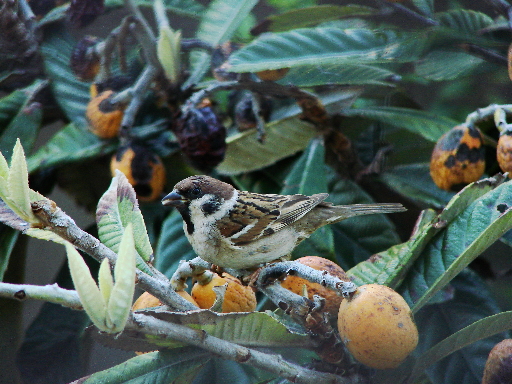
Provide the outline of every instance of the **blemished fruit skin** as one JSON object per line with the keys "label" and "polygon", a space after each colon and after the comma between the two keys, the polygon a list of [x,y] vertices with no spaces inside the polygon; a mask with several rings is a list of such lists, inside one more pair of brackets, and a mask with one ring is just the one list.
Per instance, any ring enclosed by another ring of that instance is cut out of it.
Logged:
{"label": "blemished fruit skin", "polygon": [[512,177],[512,132],[508,131],[504,131],[500,136],[497,146],[497,160],[500,167],[503,172],[509,172],[509,177]]}
{"label": "blemished fruit skin", "polygon": [[91,99],[87,106],[86,112],[86,116],[90,126],[91,131],[100,138],[107,139],[113,138],[117,136],[119,132],[124,112],[122,110],[113,108],[107,100],[115,94],[111,89],[103,92]]}
{"label": "blemished fruit skin", "polygon": [[430,173],[433,180],[439,188],[450,191],[458,191],[466,185],[479,179],[483,175],[485,168],[485,155],[482,134],[478,128],[463,124],[454,127],[440,138],[436,144],[432,153],[430,164]]}
{"label": "blemished fruit skin", "polygon": [[493,347],[489,354],[484,370],[482,384],[505,384],[512,383],[512,339],[505,339]]}
{"label": "blemished fruit skin", "polygon": [[137,194],[138,201],[148,202],[153,201],[160,197],[165,186],[166,179],[165,168],[161,160],[158,156],[142,146],[136,145],[129,145],[131,146],[120,147],[115,155],[111,159],[110,168],[112,176],[115,177],[115,171],[119,170],[125,175]]}
{"label": "blemished fruit skin", "polygon": [[210,283],[203,285],[195,283],[192,289],[191,294],[194,299],[200,308],[205,309],[211,308],[215,301],[216,297],[213,287],[218,286],[222,286],[228,282],[228,285],[226,290],[222,307],[222,313],[237,312],[251,312],[255,310],[257,302],[255,294],[251,287],[242,285],[238,279],[226,273],[222,273],[222,277],[215,273]]}
{"label": "blemished fruit skin", "polygon": [[418,332],[410,308],[401,295],[388,287],[376,284],[361,285],[351,296],[341,302],[338,317],[338,329],[342,340],[355,359],[371,368],[382,369],[396,368],[416,347],[418,342]]}
{"label": "blemished fruit skin", "polygon": [[[333,291],[324,287],[317,283],[313,283],[305,279],[295,276],[287,276],[281,283],[282,286],[298,295],[302,295],[303,291],[303,286],[306,285],[309,299],[313,299],[313,296],[316,295],[325,298],[325,305],[323,309],[326,312],[331,316],[336,316],[338,312],[340,304],[344,297],[338,295]],[[339,265],[327,259],[316,256],[306,256],[301,258],[297,259],[300,263],[308,266],[316,270],[325,271],[334,276],[344,281],[350,281],[350,279]]]}

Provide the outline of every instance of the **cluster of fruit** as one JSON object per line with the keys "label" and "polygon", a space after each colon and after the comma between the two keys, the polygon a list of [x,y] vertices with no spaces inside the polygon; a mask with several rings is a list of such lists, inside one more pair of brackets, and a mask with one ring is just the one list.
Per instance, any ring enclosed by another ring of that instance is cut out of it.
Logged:
{"label": "cluster of fruit", "polygon": [[[331,318],[336,319],[340,338],[356,360],[372,368],[381,369],[396,368],[414,350],[418,342],[418,332],[410,308],[401,295],[387,286],[372,284],[360,286],[351,296],[345,299],[323,286],[296,276],[288,276],[280,283],[283,287],[299,295],[306,294],[311,300],[316,295],[325,299],[325,304],[322,310]],[[202,285],[196,281],[191,291],[191,295],[183,291],[177,293],[202,309],[210,309],[215,302],[216,296],[213,287],[227,285],[222,306],[222,312],[251,312],[256,310],[256,295],[251,287],[243,285],[238,279],[223,272],[222,277],[216,274],[208,284]],[[348,282],[350,280],[341,267],[329,260],[315,256],[307,256],[297,260],[314,269],[323,271]],[[162,305],[161,301],[144,292],[134,304],[133,310]]]}

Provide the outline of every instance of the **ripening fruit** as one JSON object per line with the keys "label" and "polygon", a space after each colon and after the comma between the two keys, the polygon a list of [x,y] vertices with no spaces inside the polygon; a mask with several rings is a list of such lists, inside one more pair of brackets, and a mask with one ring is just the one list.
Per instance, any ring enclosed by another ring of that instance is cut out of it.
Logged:
{"label": "ripening fruit", "polygon": [[505,131],[502,132],[498,141],[497,148],[497,160],[500,167],[503,172],[509,172],[509,177],[512,177],[512,131]]}
{"label": "ripening fruit", "polygon": [[261,80],[266,81],[276,81],[282,79],[288,72],[290,68],[279,68],[281,69],[265,70],[257,72],[256,73],[256,74]]}
{"label": "ripening fruit", "polygon": [[[155,307],[164,305],[159,299],[152,295],[148,292],[144,292],[134,303],[132,307],[132,311],[135,311],[141,309]],[[181,297],[198,307],[198,306],[194,299],[185,291],[176,291]]]}
{"label": "ripening fruit", "polygon": [[[281,286],[301,296],[303,292],[303,286],[305,285],[307,290],[309,299],[313,299],[313,295],[317,295],[326,299],[325,304],[324,311],[328,313],[332,316],[336,316],[338,312],[340,304],[344,297],[338,295],[333,291],[317,283],[313,283],[305,279],[295,276],[288,276],[282,281]],[[327,259],[316,256],[307,256],[297,259],[297,261],[314,269],[328,272],[330,274],[344,281],[350,281],[350,279],[339,265]]]}
{"label": "ripening fruit", "polygon": [[101,138],[107,139],[116,137],[120,129],[121,123],[123,116],[123,110],[109,102],[115,93],[110,90],[103,92],[91,99],[87,106],[86,112],[86,116],[89,123],[91,131],[96,135]]}
{"label": "ripening fruit", "polygon": [[212,287],[221,286],[228,284],[225,294],[222,309],[222,313],[235,312],[253,312],[256,308],[256,297],[254,291],[250,287],[242,285],[240,280],[226,273],[223,273],[221,278],[218,274],[214,274],[212,279],[207,285],[202,285],[197,282],[194,285],[191,292],[192,296],[200,308],[205,309],[211,308],[217,298]]}
{"label": "ripening fruit", "polygon": [[347,348],[358,361],[370,367],[378,369],[385,369],[397,367],[415,348],[418,342],[418,332],[410,308],[401,295],[388,287],[376,284],[362,285],[349,297],[341,302],[338,317],[338,329],[342,340]]}
{"label": "ripening fruit", "polygon": [[463,124],[453,128],[442,136],[438,141],[434,148],[431,158],[430,165],[430,173],[433,180],[438,187],[445,190],[454,191],[458,191],[466,185],[479,179],[483,175],[485,167],[485,157],[482,134],[478,128]]}
{"label": "ripening fruit", "polygon": [[512,383],[512,339],[505,339],[493,347],[489,354],[484,370],[482,384],[497,384]]}
{"label": "ripening fruit", "polygon": [[164,188],[166,179],[164,165],[158,156],[142,146],[134,144],[120,147],[111,160],[110,167],[112,176],[115,176],[115,169],[119,170],[125,175],[137,194],[138,200],[147,202],[152,201],[160,197]]}

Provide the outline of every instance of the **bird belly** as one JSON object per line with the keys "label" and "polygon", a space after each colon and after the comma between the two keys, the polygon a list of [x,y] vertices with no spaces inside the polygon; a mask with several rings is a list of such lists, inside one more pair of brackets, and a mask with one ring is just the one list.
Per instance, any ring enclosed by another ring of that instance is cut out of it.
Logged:
{"label": "bird belly", "polygon": [[208,261],[222,267],[238,269],[242,269],[254,267],[260,264],[276,260],[290,254],[298,243],[306,237],[292,229],[284,229],[274,234],[262,238],[240,246],[235,246],[228,239],[221,241],[219,251],[212,261],[211,257]]}

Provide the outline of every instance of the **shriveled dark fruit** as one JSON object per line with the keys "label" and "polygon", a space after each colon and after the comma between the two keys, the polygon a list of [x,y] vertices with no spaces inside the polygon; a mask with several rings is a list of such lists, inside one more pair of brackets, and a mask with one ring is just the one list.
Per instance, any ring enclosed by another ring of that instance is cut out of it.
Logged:
{"label": "shriveled dark fruit", "polygon": [[210,107],[193,108],[185,115],[179,118],[173,128],[175,134],[181,149],[188,159],[192,166],[203,172],[209,172],[224,159],[226,147],[226,130],[216,115]]}
{"label": "shriveled dark fruit", "polygon": [[484,369],[482,384],[507,384],[512,383],[512,339],[505,339],[494,346],[490,352]]}
{"label": "shriveled dark fruit", "polygon": [[137,194],[138,200],[146,202],[153,201],[161,196],[166,180],[165,173],[165,169],[158,155],[154,154],[146,148],[142,146],[134,144],[130,144],[119,148],[116,154],[112,157],[110,166],[113,177],[116,169],[120,171],[125,175]]}
{"label": "shriveled dark fruit", "polygon": [[109,90],[103,92],[91,99],[86,108],[86,117],[92,132],[96,135],[101,138],[107,139],[117,137],[121,124],[124,112],[123,109],[118,106],[114,105],[110,102],[113,96],[115,95],[113,91]]}
{"label": "shriveled dark fruit", "polygon": [[372,368],[381,369],[396,368],[416,348],[418,341],[418,332],[410,308],[402,296],[387,286],[375,284],[361,285],[353,294],[341,302],[338,317],[338,329],[342,340],[356,360]]}
{"label": "shriveled dark fruit", "polygon": [[453,128],[442,136],[436,144],[432,153],[430,164],[430,173],[433,180],[439,188],[450,191],[457,191],[461,189],[466,185],[472,182],[479,180],[483,174],[485,169],[485,155],[482,135],[479,129],[473,126],[462,124]]}
{"label": "shriveled dark fruit", "polygon": [[100,40],[97,37],[88,35],[83,37],[74,47],[70,58],[70,67],[77,78],[83,81],[92,81],[98,73],[100,69],[100,56],[95,52],[94,48]]}
{"label": "shriveled dark fruit", "polygon": [[[317,283],[313,283],[297,276],[288,276],[282,281],[281,286],[301,296],[303,292],[303,286],[305,286],[307,290],[309,299],[313,299],[313,295],[317,295],[325,299],[325,305],[323,309],[326,312],[331,316],[336,316],[338,313],[339,307],[343,297],[337,294],[333,291]],[[339,265],[327,259],[316,256],[307,256],[297,259],[297,261],[316,270],[324,271],[344,281],[350,281],[350,279]]]}

